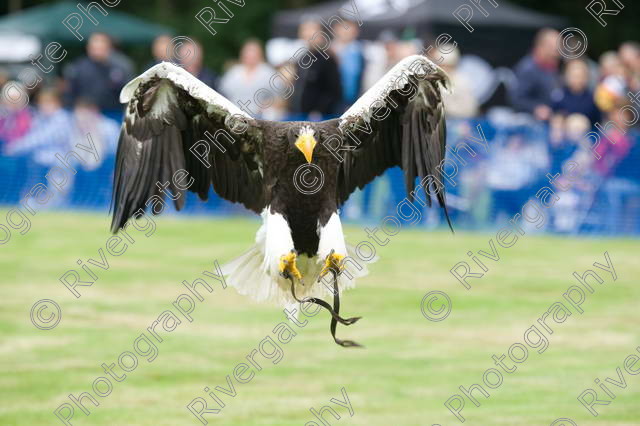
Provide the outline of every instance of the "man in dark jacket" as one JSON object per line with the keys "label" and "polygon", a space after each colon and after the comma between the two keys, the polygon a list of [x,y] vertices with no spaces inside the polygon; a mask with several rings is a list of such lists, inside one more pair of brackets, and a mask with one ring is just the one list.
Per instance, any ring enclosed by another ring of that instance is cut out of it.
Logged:
{"label": "man in dark jacket", "polygon": [[551,102],[551,94],[553,90],[559,87],[559,76],[560,54],[556,44],[560,33],[553,29],[547,28],[539,31],[535,39],[532,53],[526,56],[517,64],[515,69],[516,81],[509,94],[512,106],[518,111],[532,114],[539,120],[548,120],[552,115]]}
{"label": "man in dark jacket", "polygon": [[108,35],[101,33],[93,33],[88,40],[86,50],[88,55],[75,60],[65,71],[65,76],[68,84],[65,96],[67,106],[74,105],[78,99],[90,99],[98,105],[102,112],[110,116],[121,114],[122,108],[119,102],[119,93],[122,88],[133,76],[133,68],[114,51],[112,41]]}
{"label": "man in dark jacket", "polygon": [[290,102],[290,111],[296,119],[320,120],[337,116],[340,112],[342,97],[341,79],[337,63],[332,52],[326,51],[329,56],[326,60],[319,52],[325,39],[322,35],[324,29],[318,21],[308,20],[301,24],[299,31],[300,38],[306,42],[307,48],[317,59],[306,69],[297,64],[296,71],[298,78],[294,84],[294,92]]}

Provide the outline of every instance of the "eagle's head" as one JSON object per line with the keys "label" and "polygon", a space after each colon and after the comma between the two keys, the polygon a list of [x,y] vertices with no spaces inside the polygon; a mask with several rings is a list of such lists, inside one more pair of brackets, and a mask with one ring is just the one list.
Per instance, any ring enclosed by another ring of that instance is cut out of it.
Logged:
{"label": "eagle's head", "polygon": [[309,164],[312,162],[313,152],[317,142],[314,136],[315,132],[310,126],[305,125],[301,128],[295,143],[296,148],[300,150]]}

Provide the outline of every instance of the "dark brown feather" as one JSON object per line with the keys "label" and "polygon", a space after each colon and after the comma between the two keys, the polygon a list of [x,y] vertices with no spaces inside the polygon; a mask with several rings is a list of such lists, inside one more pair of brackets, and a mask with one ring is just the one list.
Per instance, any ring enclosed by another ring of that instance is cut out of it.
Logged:
{"label": "dark brown feather", "polygon": [[[169,183],[168,189],[173,197],[179,196],[174,202],[177,210],[184,208],[185,194],[171,180],[179,169],[186,170],[194,181],[188,189],[206,201],[211,185],[221,197],[233,202],[239,202],[252,211],[260,212],[265,206],[262,177],[258,169],[262,162],[261,132],[254,129],[261,125],[253,120],[254,131],[239,135],[233,134],[225,125],[225,117],[218,113],[207,113],[207,104],[165,79],[153,78],[139,86],[128,107],[117,150],[112,207],[113,212],[112,231],[116,232],[140,209],[147,210],[147,204],[154,195],[165,198],[157,184]],[[200,139],[209,143],[211,168],[207,168],[190,150]],[[227,152],[223,154],[212,144],[208,142],[205,131],[213,135],[220,129],[232,135],[235,142],[231,144],[226,138],[217,138]],[[162,108],[156,107],[159,98],[169,90],[172,96],[164,96]]]}
{"label": "dark brown feather", "polygon": [[[362,143],[353,151],[344,151],[344,161],[339,164],[339,179],[336,191],[339,205],[343,204],[356,188],[361,188],[391,167],[400,166],[404,172],[404,181],[408,197],[413,202],[411,193],[416,186],[416,178],[423,179],[430,174],[443,182],[441,172],[438,167],[444,159],[446,143],[446,127],[442,96],[442,88],[446,83],[446,77],[440,70],[421,80],[412,75],[408,76],[410,80],[402,89],[390,91],[384,100],[393,112],[382,120],[371,119],[370,125],[373,131],[369,134],[363,130],[366,126],[361,121],[363,117],[356,119],[350,118],[348,124],[342,128],[348,128]],[[451,225],[446,207],[444,190],[435,194],[433,189],[425,188],[427,204],[431,205],[431,197],[434,196],[444,210],[447,221]],[[410,100],[409,83],[419,88],[419,93]],[[342,145],[350,145],[346,136]],[[334,120],[335,126],[339,126],[340,120]]]}

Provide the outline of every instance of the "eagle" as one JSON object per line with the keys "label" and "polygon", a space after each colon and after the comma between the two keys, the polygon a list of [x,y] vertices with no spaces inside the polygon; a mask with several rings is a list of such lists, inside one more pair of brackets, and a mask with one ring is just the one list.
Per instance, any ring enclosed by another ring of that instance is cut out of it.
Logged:
{"label": "eagle", "polygon": [[[219,197],[238,204],[262,216],[262,224],[256,235],[255,244],[245,253],[221,268],[228,285],[258,301],[272,301],[288,306],[310,301],[330,310],[332,338],[341,346],[360,346],[352,341],[338,339],[335,335],[336,322],[348,325],[355,323],[360,317],[344,318],[339,315],[339,298],[342,291],[355,286],[355,279],[368,274],[366,265],[355,265],[354,247],[346,243],[338,211],[357,188],[362,188],[390,168],[398,166],[402,169],[409,201],[413,200],[416,179],[441,178],[440,164],[445,157],[446,129],[443,95],[450,85],[447,74],[425,56],[415,54],[399,62],[339,118],[318,122],[278,122],[256,119],[180,67],[166,61],[156,65],[128,83],[121,91],[120,101],[127,105],[118,144],[113,190],[111,231],[117,233],[139,210],[158,213],[153,204],[172,194],[176,209],[180,210],[185,204],[185,191],[193,192],[206,202],[211,186]],[[429,206],[437,200],[451,226],[446,209],[444,191],[423,184]],[[330,272],[333,277],[333,288],[321,282]],[[308,191],[301,185],[319,182],[321,186]],[[321,298],[333,294],[334,307]],[[171,178],[182,171],[182,184]]]}

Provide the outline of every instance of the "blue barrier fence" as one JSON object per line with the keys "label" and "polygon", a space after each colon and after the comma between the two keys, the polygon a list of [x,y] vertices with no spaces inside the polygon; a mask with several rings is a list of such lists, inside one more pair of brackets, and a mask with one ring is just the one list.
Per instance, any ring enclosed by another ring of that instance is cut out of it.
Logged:
{"label": "blue barrier fence", "polygon": [[[446,176],[443,180],[447,189],[449,210],[456,229],[495,229],[508,225],[513,218],[528,232],[545,232],[571,234],[640,235],[640,138],[633,130],[627,131],[625,141],[615,145],[616,151],[593,152],[578,141],[567,139],[553,142],[550,130],[543,125],[523,126],[496,126],[486,121],[474,122],[449,122],[449,148],[446,161],[442,166]],[[343,219],[354,222],[379,223],[389,216],[399,217],[403,224],[432,228],[446,226],[441,210],[423,207],[424,196],[410,204],[403,201],[406,195],[401,169],[390,170],[364,189],[353,194],[342,210]],[[44,208],[95,210],[106,213],[110,205],[115,153],[106,155],[98,168],[90,171],[77,167],[79,173],[67,182],[62,193],[50,188],[53,195]],[[6,207],[15,206],[39,184],[47,185],[46,175],[50,169],[34,161],[33,153],[16,157],[0,156],[0,204]],[[209,202],[203,203],[190,193],[183,214],[224,215],[249,214],[241,206],[221,200],[212,191]],[[550,178],[563,171],[571,161],[580,165],[581,172],[568,177],[562,175],[550,184]],[[602,137],[601,146],[607,149],[608,141]]]}

